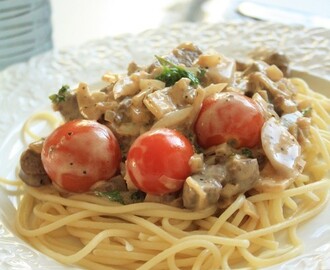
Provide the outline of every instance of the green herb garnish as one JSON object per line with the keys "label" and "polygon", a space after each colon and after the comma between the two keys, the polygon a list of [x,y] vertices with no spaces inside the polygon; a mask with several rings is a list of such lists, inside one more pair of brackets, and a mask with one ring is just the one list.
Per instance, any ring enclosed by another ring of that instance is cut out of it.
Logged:
{"label": "green herb garnish", "polygon": [[301,111],[301,112],[304,117],[311,117],[312,109],[312,107],[308,107],[304,109]]}
{"label": "green herb garnish", "polygon": [[197,72],[197,77],[200,79],[204,77],[206,73],[206,69],[203,69],[199,68]]}
{"label": "green herb garnish", "polygon": [[142,191],[139,190],[131,194],[130,199],[131,197],[131,199],[134,203],[139,202],[145,201],[144,200],[146,195],[147,194]]}
{"label": "green herb garnish", "polygon": [[196,86],[201,83],[200,82],[199,78],[200,78],[205,75],[205,70],[201,69],[197,70],[196,74],[186,68],[176,65],[164,58],[159,56],[155,56],[163,68],[163,70],[161,74],[156,77],[157,80],[160,80],[164,82],[167,87],[173,85],[182,78],[188,78],[190,81],[191,86]]}
{"label": "green herb garnish", "polygon": [[242,155],[246,156],[248,158],[253,158],[254,157],[252,152],[251,149],[247,148],[243,148],[241,151]]}
{"label": "green herb garnish", "polygon": [[123,204],[125,204],[124,200],[121,194],[118,190],[114,190],[112,191],[103,192],[97,191],[94,192],[96,196],[103,197],[104,197],[110,200],[111,201],[117,202]]}
{"label": "green herb garnish", "polygon": [[57,104],[61,102],[65,101],[66,96],[67,92],[71,89],[70,88],[68,85],[64,85],[59,89],[57,94],[50,95],[49,98],[52,102],[52,103],[56,103]]}

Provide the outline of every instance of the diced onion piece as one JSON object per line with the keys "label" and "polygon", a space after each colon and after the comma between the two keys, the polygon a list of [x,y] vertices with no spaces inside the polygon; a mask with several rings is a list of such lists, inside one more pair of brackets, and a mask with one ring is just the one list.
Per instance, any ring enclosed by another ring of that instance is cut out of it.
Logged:
{"label": "diced onion piece", "polygon": [[139,86],[141,90],[151,89],[155,90],[159,90],[165,88],[165,83],[159,80],[153,79],[141,79],[139,83]]}
{"label": "diced onion piece", "polygon": [[203,54],[199,56],[197,64],[202,67],[209,68],[209,67],[213,67],[219,64],[221,60],[221,56],[218,54],[206,55],[208,54]]}
{"label": "diced onion piece", "polygon": [[106,101],[107,96],[106,94],[102,92],[98,92],[90,93],[88,85],[85,83],[80,83],[77,89],[76,88],[76,93],[78,105],[80,112],[85,118],[92,120],[96,120],[100,118],[100,117],[104,112],[104,110],[102,106],[97,107],[97,105],[102,103],[102,102]]}
{"label": "diced onion piece", "polygon": [[140,134],[140,125],[138,125],[134,123],[124,123],[120,125],[116,131],[122,136],[136,136]]}
{"label": "diced onion piece", "polygon": [[109,83],[115,83],[119,80],[120,76],[117,74],[111,73],[107,73],[102,76],[102,80]]}
{"label": "diced onion piece", "polygon": [[132,78],[131,78],[127,76],[124,77],[119,79],[115,84],[113,88],[113,90],[114,98],[117,99],[120,97],[125,96],[132,95],[136,94],[139,90],[139,84],[137,80],[132,80]]}
{"label": "diced onion piece", "polygon": [[188,118],[192,111],[192,106],[190,106],[183,109],[167,113],[164,117],[157,121],[152,127],[152,129],[162,128],[166,127],[167,128],[172,128],[182,123]]}
{"label": "diced onion piece", "polygon": [[276,65],[272,65],[266,68],[266,73],[269,78],[273,81],[278,81],[283,78],[283,73]]}
{"label": "diced onion piece", "polygon": [[223,91],[228,84],[226,83],[219,83],[215,84],[211,84],[208,86],[204,88],[205,94],[205,98],[213,94],[218,93],[222,91]]}
{"label": "diced onion piece", "polygon": [[168,90],[166,87],[165,89],[153,92],[149,94],[145,97],[143,101],[145,105],[157,119],[158,119],[162,118],[165,114],[175,110],[177,109],[171,98],[167,95]]}

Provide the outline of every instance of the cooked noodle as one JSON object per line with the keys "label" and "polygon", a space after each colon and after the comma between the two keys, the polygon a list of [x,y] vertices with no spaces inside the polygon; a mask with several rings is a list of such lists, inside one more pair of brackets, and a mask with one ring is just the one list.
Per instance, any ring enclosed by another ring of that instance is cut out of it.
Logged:
{"label": "cooked noodle", "polygon": [[[313,107],[311,135],[311,147],[303,148],[303,153],[307,163],[303,172],[290,187],[282,192],[268,193],[258,193],[248,197],[242,193],[227,209],[220,211],[214,205],[203,210],[193,211],[157,203],[145,202],[127,205],[121,205],[93,195],[79,194],[62,197],[51,185],[39,188],[26,187],[24,196],[18,208],[16,224],[17,230],[30,244],[45,254],[65,264],[77,264],[90,269],[211,269],[228,269],[238,267],[265,267],[283,262],[298,255],[303,249],[303,244],[297,235],[297,229],[302,223],[318,214],[325,206],[329,198],[330,181],[328,175],[330,164],[329,99],[309,89],[301,79],[291,79],[298,90],[298,99],[310,99]],[[55,124],[55,119],[46,113],[31,117],[47,119],[51,125]],[[30,119],[24,126],[23,133],[35,137],[29,128]],[[1,179],[6,185],[10,182]]]}

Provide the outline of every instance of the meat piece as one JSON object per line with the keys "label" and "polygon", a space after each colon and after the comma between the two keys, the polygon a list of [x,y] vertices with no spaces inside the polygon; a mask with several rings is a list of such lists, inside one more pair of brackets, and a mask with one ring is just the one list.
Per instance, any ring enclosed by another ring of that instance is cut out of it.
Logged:
{"label": "meat piece", "polygon": [[62,116],[66,122],[69,121],[76,119],[82,119],[83,117],[80,112],[77,100],[77,95],[73,92],[71,91],[66,93],[65,100],[53,105],[53,109],[56,111],[59,111]]}
{"label": "meat piece", "polygon": [[258,60],[264,61],[270,65],[276,65],[283,73],[286,77],[289,73],[289,60],[287,56],[281,52],[276,51],[271,49],[258,49],[260,50],[255,50],[251,55],[253,59]]}
{"label": "meat piece", "polygon": [[165,204],[176,207],[182,208],[182,198],[176,193],[170,193],[162,195],[152,195],[154,194],[147,193],[144,200],[146,202],[153,202]]}
{"label": "meat piece", "polygon": [[177,64],[181,64],[187,67],[191,67],[198,57],[202,52],[197,46],[192,43],[182,43],[172,51],[172,56],[169,56],[171,62]]}
{"label": "meat piece", "polygon": [[224,188],[220,195],[228,198],[229,197],[233,197],[241,193],[244,193],[249,190],[253,188],[256,182],[259,178],[259,167],[257,159],[247,158],[243,158],[238,155],[236,155],[227,161],[226,165],[227,175],[225,180],[223,184]]}
{"label": "meat piece", "polygon": [[187,178],[184,184],[182,197],[183,199],[183,204],[185,208],[197,210],[204,209],[209,206],[216,204],[220,196],[222,186],[220,182],[216,179],[212,177],[207,176],[207,177],[198,174]]}
{"label": "meat piece", "polygon": [[100,181],[94,184],[91,189],[92,190],[103,192],[114,191],[128,191],[126,182],[121,175],[119,175],[112,177],[110,180],[106,181]]}
{"label": "meat piece", "polygon": [[41,159],[41,154],[36,152],[35,151],[31,149],[27,149],[27,150],[23,152],[20,159],[20,163],[21,169],[19,175],[21,177],[22,181],[26,183],[27,185],[36,187],[48,184],[51,182],[50,179],[46,173],[43,166]]}
{"label": "meat piece", "polygon": [[220,164],[207,166],[205,170],[200,173],[191,176],[187,178],[184,184],[182,194],[183,204],[185,208],[197,210],[199,209],[203,209],[211,205],[216,204],[220,196],[222,186],[221,182],[225,179],[227,173],[224,165]]}
{"label": "meat piece", "polygon": [[[192,67],[198,58],[202,53],[202,51],[196,46],[192,43],[182,43],[177,47],[169,54],[163,57],[167,60],[175,65],[182,65],[186,67]],[[146,71],[153,75],[152,76],[152,77],[156,77],[162,70],[158,61],[156,61],[148,67],[147,67]]]}

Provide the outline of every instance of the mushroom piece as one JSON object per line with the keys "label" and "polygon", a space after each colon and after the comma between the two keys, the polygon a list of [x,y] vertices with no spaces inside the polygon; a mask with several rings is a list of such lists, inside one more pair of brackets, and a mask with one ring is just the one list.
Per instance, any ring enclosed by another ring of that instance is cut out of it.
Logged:
{"label": "mushroom piece", "polygon": [[261,134],[262,147],[269,161],[272,166],[277,172],[285,177],[293,177],[302,171],[304,166],[304,162],[301,156],[301,147],[294,136],[278,121],[274,118],[270,118],[270,119],[266,121],[262,129]]}
{"label": "mushroom piece", "polygon": [[260,48],[251,53],[252,58],[256,60],[260,60],[265,62],[270,65],[276,65],[283,73],[286,77],[289,73],[289,62],[290,62],[288,58],[284,53],[267,48]]}
{"label": "mushroom piece", "polygon": [[20,159],[20,163],[21,169],[19,173],[21,180],[25,183],[30,186],[38,187],[44,185],[50,184],[51,181],[46,172],[43,166],[41,158],[41,153],[42,145],[43,141],[39,141],[29,145],[29,148],[22,153]]}

